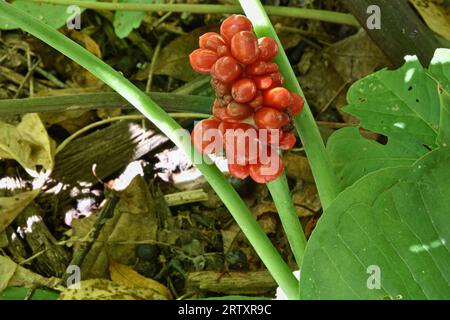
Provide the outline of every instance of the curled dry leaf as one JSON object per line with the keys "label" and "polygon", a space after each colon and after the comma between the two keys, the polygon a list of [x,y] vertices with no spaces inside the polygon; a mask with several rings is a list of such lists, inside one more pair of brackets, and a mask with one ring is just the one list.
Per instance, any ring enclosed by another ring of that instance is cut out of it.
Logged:
{"label": "curled dry leaf", "polygon": [[0,232],[2,232],[17,216],[19,214],[28,206],[39,193],[40,189],[20,193],[10,197],[0,197]]}
{"label": "curled dry leaf", "polygon": [[302,180],[309,183],[314,183],[314,179],[312,173],[309,163],[306,157],[301,156],[293,152],[286,152],[283,156],[283,161],[285,165],[286,171],[287,176],[290,177]]}
{"label": "curled dry leaf", "polygon": [[151,289],[139,288],[132,288],[104,279],[89,279],[91,280],[80,281],[78,289],[75,284],[63,291],[60,295],[59,299],[62,300],[165,300],[164,296],[163,296]]}
{"label": "curled dry leaf", "polygon": [[109,266],[110,271],[111,279],[115,282],[128,287],[136,287],[151,290],[153,290],[168,299],[172,299],[172,295],[168,288],[160,283],[152,279],[145,277],[141,275],[130,267],[122,264],[117,263],[113,261]]}
{"label": "curled dry leaf", "polygon": [[58,289],[58,285],[61,279],[55,278],[46,278],[20,266],[8,257],[2,256],[0,254],[0,292],[2,292],[6,287],[11,286],[21,286],[25,287],[40,286]]}
{"label": "curled dry leaf", "polygon": [[47,169],[52,169],[54,165],[54,157],[55,143],[49,136],[38,114],[32,113],[23,116],[21,122],[16,126],[0,121],[0,158],[13,159],[20,163],[24,168],[35,170],[37,166],[41,166]]}
{"label": "curled dry leaf", "polygon": [[432,1],[420,0],[409,0],[414,6],[430,28],[432,30],[441,36],[450,41],[450,9],[448,8],[446,9],[442,6]]}

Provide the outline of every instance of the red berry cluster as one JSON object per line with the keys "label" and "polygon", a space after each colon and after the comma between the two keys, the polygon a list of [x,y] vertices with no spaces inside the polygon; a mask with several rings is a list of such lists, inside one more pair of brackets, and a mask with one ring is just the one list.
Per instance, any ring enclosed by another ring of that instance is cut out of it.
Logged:
{"label": "red berry cluster", "polygon": [[[220,34],[209,32],[199,38],[199,48],[190,54],[190,63],[193,69],[199,73],[211,75],[211,84],[217,94],[213,109],[213,117],[198,123],[191,134],[195,148],[204,153],[220,152],[225,149],[230,173],[237,178],[243,179],[249,176],[258,183],[265,183],[276,179],[283,171],[282,162],[277,152],[278,148],[286,150],[292,148],[297,142],[292,130],[291,118],[301,112],[303,105],[303,98],[283,87],[284,79],[273,60],[278,53],[278,46],[274,39],[267,37],[258,39],[254,33],[252,23],[243,15],[232,15],[223,22],[220,28]],[[211,130],[219,133],[212,135]]]}

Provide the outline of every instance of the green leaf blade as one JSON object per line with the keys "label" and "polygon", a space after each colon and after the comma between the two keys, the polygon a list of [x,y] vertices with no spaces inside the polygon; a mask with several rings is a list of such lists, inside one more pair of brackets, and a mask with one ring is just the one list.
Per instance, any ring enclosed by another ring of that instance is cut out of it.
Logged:
{"label": "green leaf blade", "polygon": [[[439,149],[418,160],[412,167],[391,168],[378,171],[368,175],[340,194],[321,219],[308,244],[302,267],[301,294],[302,299],[347,299],[351,298],[370,299],[394,298],[411,299],[450,299],[450,255],[449,246],[450,228],[449,205],[450,191],[447,184],[450,179],[450,153],[444,149]],[[370,275],[366,269],[373,265],[378,266],[381,272],[381,289],[371,289],[366,285]]]}
{"label": "green leaf blade", "polygon": [[429,71],[432,77],[436,79],[441,85],[445,91],[450,92],[450,49],[446,49],[442,48],[443,49],[437,49],[435,54],[430,64]]}
{"label": "green leaf blade", "polygon": [[382,70],[355,83],[349,91],[348,98],[349,105],[344,110],[360,119],[362,127],[375,132],[404,141],[413,142],[429,146],[435,147],[437,132],[439,124],[439,109],[430,108],[439,104],[439,98],[436,89],[436,84],[431,78],[426,76],[426,72],[416,58],[409,58],[403,67],[395,71]]}
{"label": "green leaf blade", "polygon": [[335,132],[329,139],[327,146],[327,151],[330,156],[334,169],[343,188],[348,187],[361,178],[369,173],[388,167],[396,167],[410,165],[427,152],[427,149],[420,145],[412,143],[390,139],[386,145],[364,138],[359,132],[359,128],[345,128]]}
{"label": "green leaf blade", "polygon": [[[60,5],[41,3],[30,2],[30,0],[15,0],[11,5],[31,15],[53,28],[57,29],[65,25],[69,19],[72,15],[67,9],[72,4],[64,5]],[[15,25],[7,22],[2,18],[2,13],[0,13],[0,30],[9,30],[19,28]],[[80,7],[80,12],[82,12],[86,9]]]}
{"label": "green leaf blade", "polygon": [[[115,33],[120,39],[126,38],[130,34],[132,30],[138,28],[141,24],[143,18],[145,17],[146,13],[145,11],[116,11],[113,22]],[[152,0],[119,0],[120,3],[137,3],[150,4],[155,2]]]}

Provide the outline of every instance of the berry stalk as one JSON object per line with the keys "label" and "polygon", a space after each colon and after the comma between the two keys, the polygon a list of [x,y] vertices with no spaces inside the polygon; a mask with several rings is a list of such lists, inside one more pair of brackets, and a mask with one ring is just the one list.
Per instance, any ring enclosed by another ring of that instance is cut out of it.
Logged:
{"label": "berry stalk", "polygon": [[[194,151],[191,143],[185,141],[180,133],[181,128],[176,121],[166,114],[155,102],[118,72],[70,39],[31,16],[1,0],[0,5],[0,11],[3,19],[12,23],[48,44],[76,62],[98,77],[127,100],[152,122],[176,144],[194,160],[198,154]],[[289,266],[285,263],[243,201],[215,165],[209,165],[204,162],[197,164],[197,168],[201,171],[227,207],[274,278],[290,299],[298,299],[298,282],[292,274]]]}
{"label": "berry stalk", "polygon": [[[303,111],[298,115],[294,117],[294,123],[307,154],[316,183],[320,197],[323,209],[327,208],[339,193],[340,189],[339,183],[335,174],[332,169],[328,156],[326,152],[324,143],[311,111],[305,98],[304,100]],[[279,47],[282,48],[280,41],[260,1],[258,0],[241,0],[240,3],[246,14],[253,24],[256,34],[261,37],[267,36],[275,39]],[[274,61],[278,64],[281,73],[285,79],[285,86],[290,90],[304,97],[304,95],[286,55],[284,50],[280,50]]]}

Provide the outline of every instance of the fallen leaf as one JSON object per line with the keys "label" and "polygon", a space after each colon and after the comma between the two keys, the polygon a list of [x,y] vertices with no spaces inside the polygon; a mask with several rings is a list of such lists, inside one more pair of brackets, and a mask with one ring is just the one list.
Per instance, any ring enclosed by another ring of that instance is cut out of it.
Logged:
{"label": "fallen leaf", "polygon": [[17,264],[15,262],[8,258],[0,255],[0,292],[1,292],[7,287],[17,268]]}
{"label": "fallen leaf", "polygon": [[8,246],[9,244],[9,242],[5,231],[1,231],[0,234],[0,248],[4,248]]}
{"label": "fallen leaf", "polygon": [[141,288],[132,288],[104,279],[92,279],[88,280],[85,280],[78,283],[79,289],[76,288],[77,284],[72,285],[60,294],[59,300],[165,300],[164,296],[161,295],[153,290]]}
{"label": "fallen leaf", "polygon": [[168,299],[172,299],[172,295],[168,288],[160,283],[152,279],[145,277],[141,275],[130,267],[122,264],[117,263],[112,261],[109,268],[111,279],[115,282],[122,285],[129,287],[136,287],[153,290],[164,296],[164,297]]}
{"label": "fallen leaf", "polygon": [[328,61],[340,75],[345,82],[351,83],[370,74],[376,70],[390,64],[383,53],[370,38],[364,28],[357,33],[338,42],[333,45],[325,51],[325,55],[328,59]]}
{"label": "fallen leaf", "polygon": [[298,45],[302,38],[303,37],[299,34],[293,33],[280,33],[278,34],[281,44],[282,42],[283,49],[286,50],[294,47]]}
{"label": "fallen leaf", "polygon": [[315,184],[308,183],[304,183],[294,191],[292,197],[299,217],[305,217],[313,215],[316,212],[320,211],[321,207],[321,204],[318,192]]}
{"label": "fallen leaf", "polygon": [[[189,54],[198,48],[198,40],[199,36],[208,31],[211,31],[211,26],[207,26],[205,27],[198,28],[187,34],[178,37],[162,49],[155,66],[155,74],[161,75],[167,75],[180,80],[187,81],[191,81],[199,75],[191,68],[189,61]],[[148,74],[148,70],[144,70],[145,78]]]}
{"label": "fallen leaf", "polygon": [[41,286],[55,289],[59,288],[60,278],[46,278],[25,268],[20,266],[8,257],[0,255],[0,292],[4,290],[7,286],[20,286],[24,287]]}
{"label": "fallen leaf", "polygon": [[99,46],[95,41],[95,40],[90,37],[90,35],[85,32],[82,32],[74,30],[69,30],[67,34],[70,38],[74,40],[80,44],[97,57],[102,59],[102,55],[101,50]]}
{"label": "fallen leaf", "polygon": [[314,183],[314,179],[312,173],[309,163],[306,157],[301,156],[293,152],[286,152],[283,156],[283,162],[285,166],[287,176],[290,177],[300,179],[306,182]]}
{"label": "fallen leaf", "polygon": [[12,222],[33,200],[39,193],[41,189],[35,189],[35,190],[19,193],[13,196],[7,197],[0,197],[0,232],[4,231]]}
{"label": "fallen leaf", "polygon": [[49,136],[38,114],[34,113],[30,113],[23,116],[20,123],[16,126],[0,121],[0,158],[13,159],[25,168],[35,170],[37,166],[42,166],[46,169],[52,169],[54,165],[54,156],[55,142]]}
{"label": "fallen leaf", "polygon": [[434,1],[424,0],[410,0],[410,1],[419,13],[426,23],[430,29],[444,38],[450,41],[450,9],[446,9]]}
{"label": "fallen leaf", "polygon": [[[113,22],[115,34],[122,39],[127,37],[133,29],[139,28],[142,20],[147,13],[144,11],[122,11],[116,10],[114,17],[114,22]],[[152,3],[152,0],[119,0],[119,2],[126,3]]]}
{"label": "fallen leaf", "polygon": [[[120,193],[120,199],[115,208],[113,215],[105,224],[97,240],[93,245],[86,257],[82,265],[82,269],[86,270],[82,276],[83,279],[96,278],[105,278],[109,276],[109,262],[113,260],[126,265],[134,263],[137,258],[135,252],[136,247],[139,242],[144,243],[151,243],[157,241],[158,227],[158,217],[154,205],[154,200],[148,189],[148,186],[142,176],[137,175],[132,181],[126,190]],[[86,237],[91,231],[99,213],[98,212],[89,217],[79,220],[72,220],[74,246],[76,251],[83,250],[84,246],[77,240]]]}

